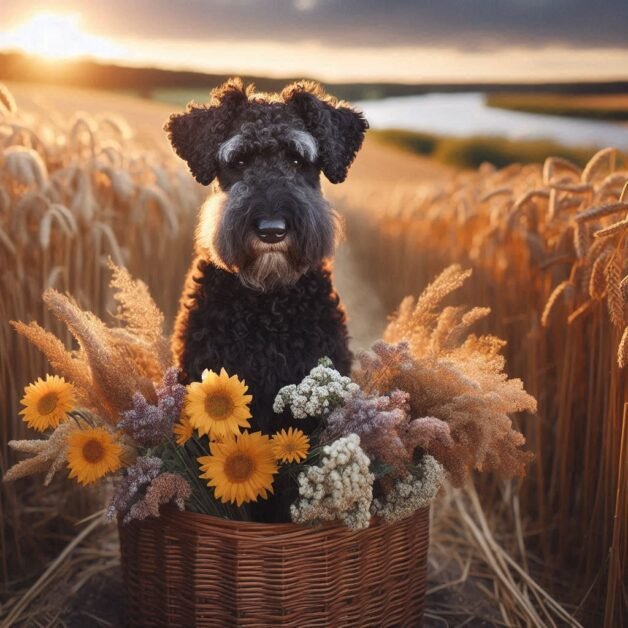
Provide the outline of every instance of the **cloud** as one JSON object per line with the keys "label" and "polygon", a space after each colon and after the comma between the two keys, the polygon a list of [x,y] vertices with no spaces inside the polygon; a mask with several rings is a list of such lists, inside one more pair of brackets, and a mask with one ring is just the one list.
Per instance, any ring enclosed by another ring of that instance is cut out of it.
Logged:
{"label": "cloud", "polygon": [[303,11],[309,11],[315,8],[318,3],[318,0],[294,0],[294,5],[298,10]]}
{"label": "cloud", "polygon": [[120,3],[119,15],[123,22],[128,11],[135,13],[142,26],[137,33],[152,31],[154,35],[180,37],[273,40],[314,40],[334,46],[423,45],[478,49],[497,48],[505,44],[535,47],[539,45],[565,45],[577,47],[617,46],[626,47],[628,40],[628,3],[624,0],[609,0],[595,4],[589,0],[440,0],[427,2],[419,0],[260,0],[243,1],[189,0],[175,3],[170,0],[136,0],[132,3],[110,0],[106,4],[110,12],[113,4]]}
{"label": "cloud", "polygon": [[[238,41],[248,40],[298,43],[315,41],[333,47],[421,45],[466,50],[489,50],[508,45],[535,48],[542,46],[562,46],[578,48],[628,48],[628,3],[624,0],[607,0],[597,3],[586,0],[229,0],[188,0],[177,2],[170,0],[91,0],[88,4],[81,0],[56,0],[55,11],[83,10],[91,30],[105,29],[107,35],[145,38]],[[0,10],[0,21],[8,17],[14,3],[6,2]],[[25,0],[18,5],[23,12],[29,3]],[[42,5],[42,1],[32,0],[31,7]]]}

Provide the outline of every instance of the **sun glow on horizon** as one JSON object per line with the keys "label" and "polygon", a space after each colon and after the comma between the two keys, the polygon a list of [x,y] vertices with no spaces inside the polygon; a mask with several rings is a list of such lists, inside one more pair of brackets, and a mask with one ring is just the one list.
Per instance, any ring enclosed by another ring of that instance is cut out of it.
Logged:
{"label": "sun glow on horizon", "polygon": [[297,47],[291,42],[268,39],[239,39],[237,33],[225,33],[204,39],[144,34],[141,27],[129,34],[126,30],[121,33],[110,24],[107,31],[90,32],[89,26],[96,21],[87,2],[85,8],[75,12],[47,11],[32,13],[0,32],[0,51],[19,51],[51,63],[88,58],[99,62],[138,67],[154,67],[177,71],[194,71],[223,74],[245,74],[276,77],[307,76],[327,81],[442,82],[497,82],[572,80],[620,80],[625,77],[628,64],[628,48],[573,48],[550,44],[532,49],[513,44],[495,49],[464,50],[453,46],[412,44],[381,46],[330,46],[314,37],[301,41]]}
{"label": "sun glow on horizon", "polygon": [[77,13],[65,13],[40,12],[34,15],[27,21],[7,32],[0,34],[0,48],[14,49],[50,60],[65,60],[83,57],[108,57],[119,56],[122,52],[121,48],[109,39],[88,33],[81,27],[81,15]]}

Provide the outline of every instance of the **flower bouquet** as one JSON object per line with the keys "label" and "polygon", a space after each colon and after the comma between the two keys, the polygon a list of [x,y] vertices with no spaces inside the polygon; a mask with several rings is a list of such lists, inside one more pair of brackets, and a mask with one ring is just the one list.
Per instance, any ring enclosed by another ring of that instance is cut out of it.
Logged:
{"label": "flower bouquet", "polygon": [[[484,308],[441,307],[442,300],[470,275],[454,265],[443,272],[418,299],[406,298],[380,341],[359,356],[350,378],[341,376],[327,358],[321,359],[302,382],[278,390],[273,410],[291,414],[294,426],[269,434],[251,431],[248,386],[234,373],[204,371],[202,381],[180,384],[163,332],[163,317],[143,284],[112,264],[117,324],[111,327],[54,290],[47,290],[43,297],[50,310],[67,325],[80,347],[69,352],[58,338],[34,323],[13,322],[15,329],[43,351],[55,373],[26,387],[21,414],[31,428],[48,434],[46,439],[11,441],[12,448],[31,455],[8,471],[5,481],[40,472],[47,484],[56,472],[67,466],[69,477],[84,485],[107,479],[110,495],[106,517],[118,520],[131,623],[157,625],[418,625],[422,613],[428,533],[428,507],[445,478],[460,485],[473,469],[492,470],[507,476],[522,475],[530,455],[522,449],[524,437],[512,427],[509,413],[535,410],[535,402],[519,382],[503,374],[502,340],[468,333],[470,326],[489,312]],[[267,499],[279,487],[287,494],[291,524],[252,523],[250,504]],[[309,434],[294,425],[313,416],[317,427]]]}

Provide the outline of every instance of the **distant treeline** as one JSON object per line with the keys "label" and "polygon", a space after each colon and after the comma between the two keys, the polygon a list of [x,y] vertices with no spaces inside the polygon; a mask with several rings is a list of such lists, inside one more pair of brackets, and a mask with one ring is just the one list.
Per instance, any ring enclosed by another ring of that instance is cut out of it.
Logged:
{"label": "distant treeline", "polygon": [[584,94],[536,93],[523,93],[511,94],[495,93],[488,95],[486,102],[487,106],[539,114],[616,121],[628,121],[628,94],[597,94],[593,96]]}
{"label": "distant treeline", "polygon": [[395,145],[410,152],[426,156],[442,163],[468,169],[476,169],[483,163],[487,162],[501,168],[513,163],[543,163],[548,155],[561,157],[569,160],[580,166],[585,165],[596,151],[595,147],[576,147],[566,146],[550,140],[527,140],[511,139],[495,136],[454,137],[397,129],[370,130],[371,136],[383,142]]}
{"label": "distant treeline", "polygon": [[[135,68],[84,60],[49,63],[20,53],[0,53],[0,81],[29,82],[113,90],[129,90],[146,97],[152,97],[153,91],[160,89],[210,89],[227,79],[231,75],[147,68]],[[536,84],[526,83],[515,84],[491,83],[457,83],[453,84],[437,83],[406,84],[381,82],[338,83],[322,82],[330,92],[343,99],[360,100],[397,96],[416,95],[431,92],[461,92],[478,91],[487,93],[500,92],[516,93],[523,92],[589,94],[615,94],[628,92],[628,81],[607,82],[543,83]],[[290,81],[309,77],[270,78],[258,76],[241,75],[246,82],[254,82],[259,91],[278,91]]]}

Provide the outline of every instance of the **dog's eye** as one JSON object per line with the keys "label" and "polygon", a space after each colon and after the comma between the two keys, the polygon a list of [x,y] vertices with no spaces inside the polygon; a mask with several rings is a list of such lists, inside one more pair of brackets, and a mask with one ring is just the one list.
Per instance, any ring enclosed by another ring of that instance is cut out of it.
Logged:
{"label": "dog's eye", "polygon": [[299,168],[303,166],[304,163],[303,160],[299,157],[294,156],[292,161],[293,165]]}

